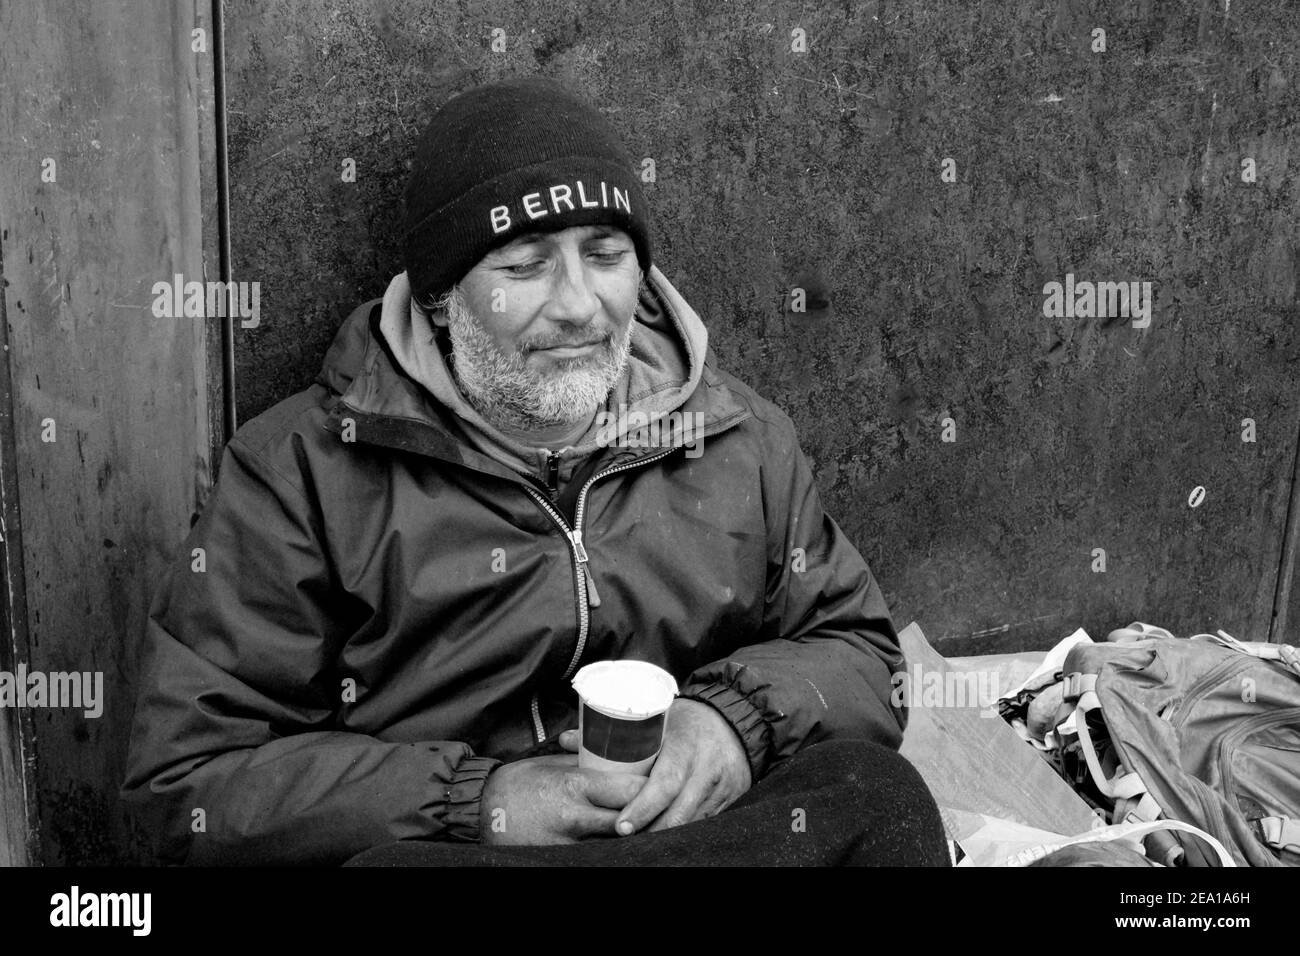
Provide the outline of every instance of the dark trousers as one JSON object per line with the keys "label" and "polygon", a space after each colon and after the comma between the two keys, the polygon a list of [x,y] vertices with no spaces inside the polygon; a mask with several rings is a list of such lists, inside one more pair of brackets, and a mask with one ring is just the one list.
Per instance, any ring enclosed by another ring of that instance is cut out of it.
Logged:
{"label": "dark trousers", "polygon": [[350,859],[346,866],[644,866],[667,865],[761,866],[791,865],[948,866],[950,862],[943,827],[935,801],[915,768],[895,751],[865,740],[836,740],[814,744],[778,764],[743,796],[718,815],[671,829],[550,846],[502,846],[430,841],[401,841],[373,848]]}

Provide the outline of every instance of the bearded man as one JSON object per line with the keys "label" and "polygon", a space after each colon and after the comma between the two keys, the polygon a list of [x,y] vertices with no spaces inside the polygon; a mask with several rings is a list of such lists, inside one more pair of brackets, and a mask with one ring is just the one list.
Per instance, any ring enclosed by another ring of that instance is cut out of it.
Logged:
{"label": "bearded man", "polygon": [[[425,864],[503,863],[948,864],[937,807],[914,768],[898,755],[907,711],[890,705],[893,676],[904,668],[889,610],[865,561],[824,510],[788,416],[716,365],[705,324],[652,262],[649,211],[632,161],[602,114],[553,81],[527,77],[478,87],[445,103],[419,140],[406,194],[401,242],[405,271],[343,323],[314,384],[242,426],[225,447],[218,485],[151,606],[125,794],[169,863]],[[579,767],[573,675],[584,663],[641,660],[666,669],[679,683],[654,765],[646,775]]]}

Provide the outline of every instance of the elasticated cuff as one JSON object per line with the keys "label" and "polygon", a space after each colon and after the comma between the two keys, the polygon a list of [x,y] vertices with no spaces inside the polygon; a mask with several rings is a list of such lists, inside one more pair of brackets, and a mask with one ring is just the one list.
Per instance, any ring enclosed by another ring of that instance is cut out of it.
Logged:
{"label": "elasticated cuff", "polygon": [[480,842],[480,820],[482,796],[487,777],[502,761],[491,758],[467,756],[460,761],[451,782],[437,781],[443,788],[443,798],[446,804],[446,812],[444,819],[448,839],[469,842]]}
{"label": "elasticated cuff", "polygon": [[715,682],[707,684],[690,684],[681,690],[679,696],[708,704],[719,711],[740,737],[750,765],[753,783],[759,781],[768,769],[771,746],[772,729],[762,712],[743,694],[728,684]]}

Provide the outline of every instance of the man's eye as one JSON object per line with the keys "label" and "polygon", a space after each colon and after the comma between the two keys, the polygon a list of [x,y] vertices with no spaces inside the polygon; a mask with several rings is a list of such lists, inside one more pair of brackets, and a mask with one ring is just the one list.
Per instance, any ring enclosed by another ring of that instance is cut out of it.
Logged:
{"label": "man's eye", "polygon": [[540,261],[532,261],[514,265],[504,266],[503,269],[513,275],[522,275],[540,265]]}
{"label": "man's eye", "polygon": [[628,250],[619,250],[610,252],[601,252],[593,253],[594,257],[600,261],[605,263],[612,264],[619,262],[626,256]]}

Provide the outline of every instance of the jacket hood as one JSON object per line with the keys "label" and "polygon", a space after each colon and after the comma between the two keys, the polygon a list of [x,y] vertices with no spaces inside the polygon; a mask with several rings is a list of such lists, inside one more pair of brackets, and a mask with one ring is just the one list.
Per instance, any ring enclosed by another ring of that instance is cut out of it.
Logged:
{"label": "jacket hood", "polygon": [[[340,394],[344,405],[367,416],[420,422],[469,443],[478,451],[513,470],[542,476],[550,453],[547,448],[525,444],[492,426],[468,403],[456,385],[442,353],[434,339],[434,327],[425,313],[413,304],[406,273],[393,277],[383,298],[366,303],[345,320],[326,355],[317,382]],[[560,452],[560,479],[567,481],[582,460],[604,445],[625,443],[630,429],[661,423],[659,445],[686,444],[719,417],[734,417],[739,407],[724,385],[707,403],[699,400],[700,387],[708,354],[708,333],[700,317],[653,264],[639,295],[629,359],[621,377],[606,399],[604,421],[599,413],[585,433]],[[668,413],[681,410],[693,398],[702,419]]]}

